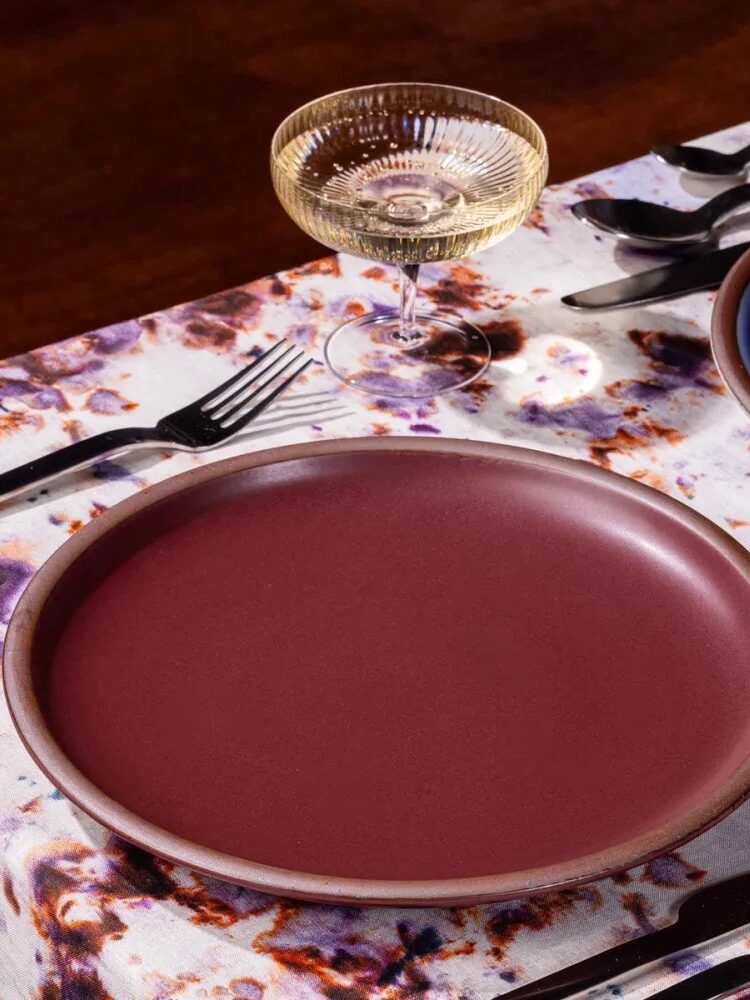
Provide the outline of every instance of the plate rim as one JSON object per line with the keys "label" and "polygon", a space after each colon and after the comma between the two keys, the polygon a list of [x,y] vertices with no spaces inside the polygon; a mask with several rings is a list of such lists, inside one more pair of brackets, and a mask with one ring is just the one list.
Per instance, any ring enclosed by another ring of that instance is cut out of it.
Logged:
{"label": "plate rim", "polygon": [[750,415],[750,373],[746,372],[737,341],[737,316],[741,297],[750,282],[750,250],[747,250],[732,267],[721,284],[715,302],[711,317],[710,342],[714,361],[725,384],[734,398],[745,411]]}
{"label": "plate rim", "polygon": [[150,853],[205,874],[273,894],[331,903],[390,905],[469,905],[564,889],[634,867],[692,839],[725,817],[750,796],[750,754],[706,799],[668,822],[627,841],[575,859],[526,870],[465,878],[430,880],[386,880],[320,875],[267,865],[232,856],[170,833],[126,808],[100,790],[74,766],[50,732],[33,691],[30,653],[34,630],[47,597],[64,571],[95,541],[117,525],[147,507],[181,491],[225,476],[268,465],[340,453],[419,451],[541,467],[589,480],[643,502],[680,522],[718,550],[750,584],[750,553],[716,524],[682,502],[637,481],[580,460],[538,450],[502,444],[448,438],[434,439],[393,436],[385,438],[351,438],[291,445],[230,457],[168,478],[120,502],[82,528],[54,552],[34,575],[11,614],[3,654],[3,687],[13,723],[24,746],[45,775],[79,809],[116,834]]}

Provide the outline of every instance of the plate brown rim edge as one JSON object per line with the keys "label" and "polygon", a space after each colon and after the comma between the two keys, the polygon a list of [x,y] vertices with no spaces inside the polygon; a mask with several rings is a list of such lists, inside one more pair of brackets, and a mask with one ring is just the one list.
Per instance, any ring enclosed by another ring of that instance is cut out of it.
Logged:
{"label": "plate brown rim edge", "polygon": [[741,295],[750,281],[750,249],[738,259],[730,270],[720,286],[712,313],[710,342],[714,360],[724,382],[732,395],[745,411],[750,415],[750,375],[745,369],[737,342],[737,316]]}
{"label": "plate brown rim edge", "polygon": [[700,535],[730,562],[750,585],[750,554],[720,527],[677,500],[643,484],[579,460],[514,446],[447,438],[437,440],[394,436],[389,438],[354,438],[280,447],[221,460],[166,479],[125,500],[83,528],[57,550],[37,571],[17,604],[8,627],[3,655],[3,683],[11,717],[25,747],[45,775],[82,811],[124,839],[167,860],[222,879],[278,895],[334,903],[392,905],[468,905],[557,890],[598,879],[641,864],[688,841],[724,818],[750,795],[750,756],[697,806],[661,826],[628,841],[582,857],[553,865],[496,875],[438,880],[371,880],[298,872],[237,858],[178,837],[146,821],[103,793],[72,764],[49,732],[33,691],[30,652],[35,625],[50,591],[64,571],[100,536],[141,509],[184,489],[215,479],[261,466],[343,452],[419,451],[498,461],[503,460],[555,470],[599,483],[653,506]]}

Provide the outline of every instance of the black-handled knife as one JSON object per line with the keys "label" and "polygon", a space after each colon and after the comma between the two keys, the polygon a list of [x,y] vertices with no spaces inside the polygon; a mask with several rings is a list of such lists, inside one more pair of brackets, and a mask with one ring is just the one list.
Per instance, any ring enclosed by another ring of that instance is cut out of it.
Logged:
{"label": "black-handled knife", "polygon": [[541,1000],[563,1000],[579,992],[608,982],[636,968],[710,941],[750,923],[750,873],[700,889],[688,897],[680,905],[676,922],[656,932],[634,939],[531,983],[497,996],[495,1000]]}
{"label": "black-handled knife", "polygon": [[717,1000],[729,996],[750,986],[750,956],[741,956],[724,962],[654,994],[649,1000]]}
{"label": "black-handled knife", "polygon": [[652,269],[563,297],[562,303],[576,309],[609,309],[635,305],[676,297],[694,292],[716,288],[742,254],[750,248],[750,241],[720,250],[716,250],[691,259]]}

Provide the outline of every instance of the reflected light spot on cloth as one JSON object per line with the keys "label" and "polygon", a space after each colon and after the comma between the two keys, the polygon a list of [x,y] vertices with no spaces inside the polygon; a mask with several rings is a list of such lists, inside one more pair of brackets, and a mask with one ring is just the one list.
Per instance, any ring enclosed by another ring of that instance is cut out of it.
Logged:
{"label": "reflected light spot on cloth", "polygon": [[517,405],[534,400],[546,406],[569,403],[593,391],[601,379],[602,363],[590,346],[584,342],[573,338],[545,334],[530,338],[521,354],[496,363],[493,368],[506,372],[506,377],[498,380],[505,400]]}

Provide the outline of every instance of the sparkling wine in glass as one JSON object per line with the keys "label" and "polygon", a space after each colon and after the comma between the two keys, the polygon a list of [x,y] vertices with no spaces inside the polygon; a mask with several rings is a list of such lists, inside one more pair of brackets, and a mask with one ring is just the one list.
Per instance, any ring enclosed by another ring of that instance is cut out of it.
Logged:
{"label": "sparkling wine in glass", "polygon": [[424,398],[466,385],[485,371],[491,354],[487,339],[478,329],[452,315],[416,311],[419,264],[468,256],[494,244],[515,230],[535,205],[547,175],[547,146],[540,128],[518,108],[485,94],[437,84],[399,83],[359,87],[325,96],[298,109],[283,121],[272,138],[271,167],[276,194],[289,214],[306,233],[330,248],[373,261],[397,264],[400,278],[400,309],[368,314],[341,325],[326,341],[325,356],[330,369],[347,384],[382,396]]}

